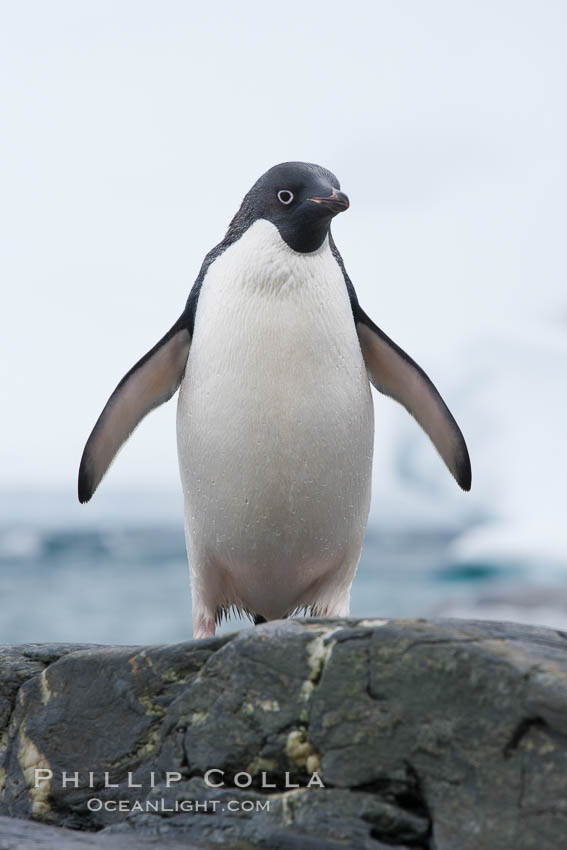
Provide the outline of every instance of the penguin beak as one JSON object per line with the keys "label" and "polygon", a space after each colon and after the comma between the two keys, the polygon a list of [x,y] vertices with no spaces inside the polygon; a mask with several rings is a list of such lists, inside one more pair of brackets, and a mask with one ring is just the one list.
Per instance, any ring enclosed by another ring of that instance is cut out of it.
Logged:
{"label": "penguin beak", "polygon": [[331,195],[324,197],[314,197],[306,199],[322,206],[331,211],[332,214],[335,215],[349,208],[349,200],[347,195],[333,188]]}

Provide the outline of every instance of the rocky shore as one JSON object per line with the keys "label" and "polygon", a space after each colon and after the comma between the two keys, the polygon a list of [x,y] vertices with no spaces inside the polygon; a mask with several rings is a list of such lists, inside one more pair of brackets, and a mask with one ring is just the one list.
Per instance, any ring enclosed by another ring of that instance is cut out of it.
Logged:
{"label": "rocky shore", "polygon": [[289,620],[202,641],[167,646],[121,647],[70,645],[26,645],[0,648],[0,847],[4,850],[99,848],[257,848],[311,850],[418,848],[435,850],[545,850],[562,846],[567,832],[567,633],[513,624],[450,620]]}

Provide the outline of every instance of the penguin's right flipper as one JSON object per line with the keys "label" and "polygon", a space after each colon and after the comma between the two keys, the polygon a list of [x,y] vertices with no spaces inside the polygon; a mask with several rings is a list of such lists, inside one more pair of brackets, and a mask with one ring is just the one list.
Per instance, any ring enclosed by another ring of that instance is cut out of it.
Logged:
{"label": "penguin's right flipper", "polygon": [[184,373],[191,342],[191,337],[183,315],[168,332],[122,379],[110,397],[91,433],[84,449],[80,465],[78,483],[78,496],[81,503],[89,501],[120,448],[142,419],[152,410],[171,398],[178,388]]}

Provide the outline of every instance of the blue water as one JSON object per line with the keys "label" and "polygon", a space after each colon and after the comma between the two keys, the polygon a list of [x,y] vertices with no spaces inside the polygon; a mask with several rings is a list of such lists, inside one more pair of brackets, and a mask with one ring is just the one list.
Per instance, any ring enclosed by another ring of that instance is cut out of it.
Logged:
{"label": "blue water", "polygon": [[[60,641],[131,644],[182,641],[191,637],[190,587],[179,504],[154,501],[149,509],[130,500],[126,511],[125,502],[106,500],[104,514],[95,509],[90,513],[77,513],[66,495],[63,499],[47,494],[33,499],[23,494],[0,500],[3,520],[0,524],[0,643]],[[406,528],[393,530],[370,523],[359,569],[353,586],[351,612],[354,616],[381,617],[419,617],[441,612],[447,602],[467,605],[482,592],[496,588],[514,588],[525,579],[525,566],[455,563],[451,558],[451,545],[461,528]],[[249,622],[232,619],[222,630],[250,627]]]}

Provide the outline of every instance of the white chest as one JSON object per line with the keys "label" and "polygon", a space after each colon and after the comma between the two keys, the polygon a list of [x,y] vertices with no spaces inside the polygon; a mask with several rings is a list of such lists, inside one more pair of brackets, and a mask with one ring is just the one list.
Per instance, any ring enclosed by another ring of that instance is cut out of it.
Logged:
{"label": "white chest", "polygon": [[[309,387],[316,391],[320,380],[324,379],[327,398],[351,393],[345,384],[353,379],[357,385],[365,371],[342,273],[326,241],[318,251],[308,255],[295,253],[282,241],[276,228],[267,221],[259,220],[211,266],[204,282],[199,301],[192,344],[184,384],[209,393],[221,393],[220,404],[242,406],[243,394],[265,411],[273,407],[302,406]],[[260,388],[264,395],[254,397]]]}
{"label": "white chest", "polygon": [[209,268],[199,298],[193,338],[178,405],[178,443],[181,475],[186,499],[188,534],[196,547],[215,550],[220,560],[234,564],[288,559],[300,564],[323,550],[334,556],[347,539],[363,534],[368,512],[373,435],[373,413],[369,385],[342,273],[327,243],[308,256],[295,253],[282,241],[276,228],[267,221],[258,221]]}

